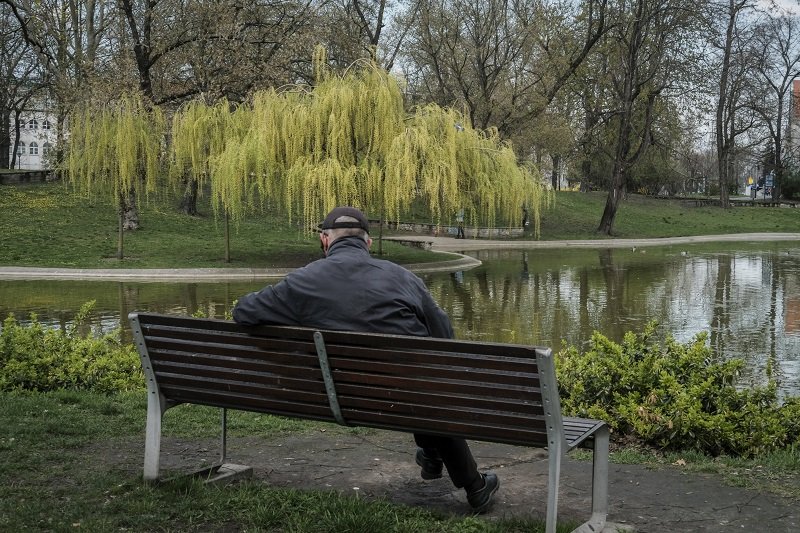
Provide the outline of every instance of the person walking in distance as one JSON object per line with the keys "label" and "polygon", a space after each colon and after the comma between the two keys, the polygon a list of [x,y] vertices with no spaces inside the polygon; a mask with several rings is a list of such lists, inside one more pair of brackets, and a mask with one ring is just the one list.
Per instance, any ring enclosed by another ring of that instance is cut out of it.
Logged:
{"label": "person walking in distance", "polygon": [[464,210],[463,208],[458,211],[456,219],[457,219],[457,238],[463,239],[465,238],[464,225]]}
{"label": "person walking in distance", "polygon": [[[320,226],[319,238],[325,257],[291,272],[280,282],[239,298],[233,310],[233,320],[244,325],[270,324],[311,327],[323,329],[453,338],[453,330],[448,316],[436,303],[421,279],[400,265],[370,257],[369,222],[363,212],[353,207],[337,207],[328,214]],[[464,489],[469,503],[475,513],[487,511],[500,484],[496,474],[479,472],[468,444],[464,439],[423,434],[413,434],[417,447],[415,461],[421,468],[421,478],[427,480],[441,478],[445,469],[455,487]]]}

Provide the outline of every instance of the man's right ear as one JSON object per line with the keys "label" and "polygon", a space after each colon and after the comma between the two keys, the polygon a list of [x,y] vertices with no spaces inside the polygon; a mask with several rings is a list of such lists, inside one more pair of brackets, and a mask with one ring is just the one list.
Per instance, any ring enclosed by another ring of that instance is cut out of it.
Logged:
{"label": "man's right ear", "polygon": [[320,232],[319,236],[320,240],[320,246],[324,254],[327,256],[327,253],[329,245],[329,236],[324,233],[325,232]]}

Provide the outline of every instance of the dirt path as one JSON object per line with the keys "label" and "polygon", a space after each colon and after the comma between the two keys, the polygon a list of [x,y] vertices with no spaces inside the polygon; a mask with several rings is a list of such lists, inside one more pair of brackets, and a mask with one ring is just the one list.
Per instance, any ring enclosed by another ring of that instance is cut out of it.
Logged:
{"label": "dirt path", "polygon": [[[366,498],[384,498],[393,502],[461,515],[469,514],[469,507],[462,491],[455,490],[447,478],[425,482],[420,479],[418,467],[413,462],[414,445],[410,435],[394,432],[377,431],[344,433],[323,431],[271,440],[252,438],[230,439],[228,447],[228,461],[253,466],[255,479],[277,487],[330,490],[356,494]],[[653,470],[643,466],[611,464],[609,478],[610,522],[638,532],[727,532],[731,531],[785,533],[800,531],[800,514],[796,501],[774,495],[727,486],[717,476],[685,473],[679,466]],[[547,469],[546,451],[476,442],[471,444],[479,465],[498,474],[501,484],[488,520],[508,516],[543,516],[546,501]],[[577,522],[588,518],[590,506],[589,488],[591,464],[567,458],[562,467],[562,481],[559,504],[559,517]],[[218,445],[216,441],[165,439],[162,451],[162,468],[190,469],[201,466],[203,457],[213,462]],[[132,469],[141,468],[141,448],[126,459]]]}

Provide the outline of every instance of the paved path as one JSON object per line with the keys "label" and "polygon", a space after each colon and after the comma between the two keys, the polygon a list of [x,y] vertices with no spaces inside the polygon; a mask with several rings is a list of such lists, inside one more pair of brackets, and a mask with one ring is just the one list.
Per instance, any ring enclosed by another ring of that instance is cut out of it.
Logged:
{"label": "paved path", "polygon": [[450,237],[444,237],[420,235],[394,235],[383,238],[390,240],[430,244],[430,249],[434,251],[469,251],[499,248],[516,248],[520,249],[543,248],[617,248],[656,246],[680,244],[726,242],[800,241],[800,233],[740,233],[738,234],[708,235],[641,239],[600,239],[578,240],[528,241],[517,240],[457,239]]}
{"label": "paved path", "polygon": [[[542,241],[467,239],[421,235],[391,235],[383,239],[416,244],[433,251],[453,254],[453,259],[441,262],[406,265],[411,270],[418,273],[428,272],[464,270],[480,265],[480,261],[461,252],[501,248],[515,249],[562,248],[617,248],[653,246],[690,243],[729,242],[800,241],[800,233],[744,233],[734,234],[643,239],[610,239]],[[252,281],[283,277],[293,269],[219,268],[164,269],[84,269],[21,267],[0,267],[0,279],[8,280],[39,279],[66,280],[119,280],[142,281],[206,281],[231,280]]]}

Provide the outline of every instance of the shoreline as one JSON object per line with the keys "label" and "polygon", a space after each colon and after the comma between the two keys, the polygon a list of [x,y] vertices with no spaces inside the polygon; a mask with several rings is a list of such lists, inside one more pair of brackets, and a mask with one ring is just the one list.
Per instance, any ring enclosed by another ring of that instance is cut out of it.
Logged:
{"label": "shoreline", "polygon": [[[800,233],[743,233],[732,234],[653,238],[529,241],[472,239],[419,235],[395,235],[383,237],[385,239],[422,247],[429,250],[454,255],[453,260],[403,265],[413,272],[418,273],[465,270],[479,266],[481,261],[463,252],[497,249],[609,248],[641,247],[699,243],[728,242],[800,241]],[[228,281],[255,281],[281,278],[296,268],[185,268],[104,269],[45,267],[27,267],[5,266],[0,268],[0,280],[65,280],[84,281],[99,280],[112,281],[116,280],[135,281],[192,281],[203,282]]]}

